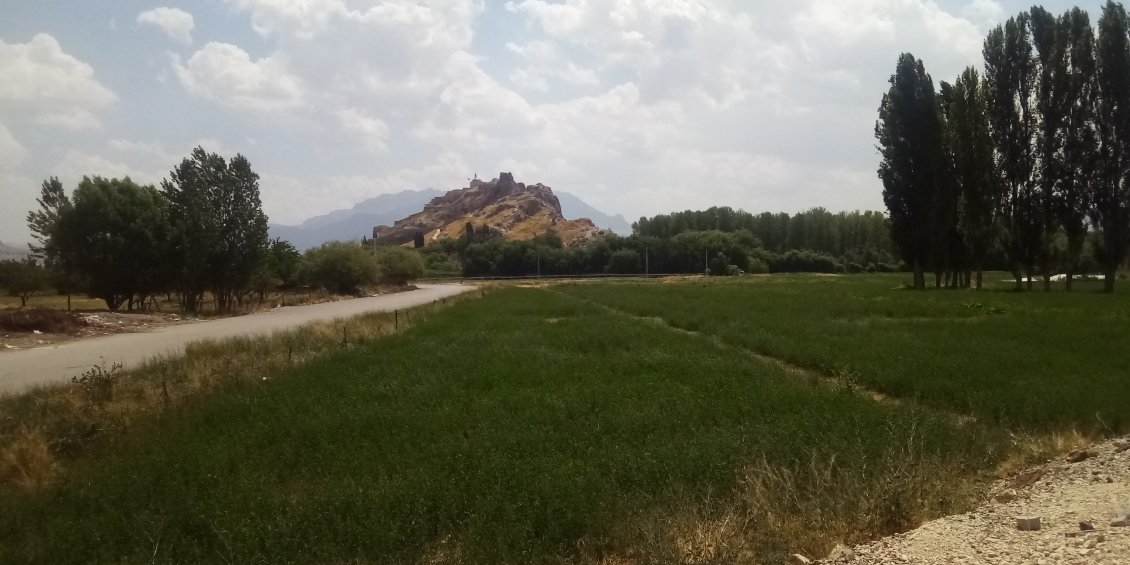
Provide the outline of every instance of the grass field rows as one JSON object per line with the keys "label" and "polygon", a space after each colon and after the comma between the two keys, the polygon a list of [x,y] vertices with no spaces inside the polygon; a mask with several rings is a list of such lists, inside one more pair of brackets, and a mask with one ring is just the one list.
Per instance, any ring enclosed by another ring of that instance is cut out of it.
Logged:
{"label": "grass field rows", "polygon": [[[295,362],[272,364],[270,380],[242,379],[132,423],[38,489],[0,488],[0,562],[709,563],[776,563],[793,550],[819,556],[837,541],[855,542],[908,528],[930,517],[966,508],[980,497],[979,483],[1017,453],[1015,434],[1126,431],[1125,352],[1115,346],[1125,334],[1126,296],[895,291],[892,277],[767,277],[734,281],[632,282],[501,289],[441,311],[409,330]],[[899,403],[878,403],[849,386],[822,386],[829,378],[894,396]],[[821,379],[797,378],[796,370],[750,353],[788,361]],[[950,413],[976,415],[976,420],[955,420]]]}

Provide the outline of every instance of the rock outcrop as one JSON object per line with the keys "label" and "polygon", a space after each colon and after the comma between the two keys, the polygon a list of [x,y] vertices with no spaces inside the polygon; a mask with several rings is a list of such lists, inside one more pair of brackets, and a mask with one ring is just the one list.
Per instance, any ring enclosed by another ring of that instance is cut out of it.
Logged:
{"label": "rock outcrop", "polygon": [[451,191],[430,201],[422,211],[395,222],[393,226],[377,226],[373,228],[373,238],[400,244],[413,241],[417,234],[423,234],[425,242],[429,244],[444,238],[454,239],[463,236],[467,222],[477,228],[488,226],[507,239],[526,240],[551,231],[555,232],[567,246],[578,245],[602,236],[603,232],[587,218],[568,220],[562,214],[560,202],[549,187],[539,183],[529,186],[515,181],[512,174],[503,172],[492,181],[473,180],[469,187]]}

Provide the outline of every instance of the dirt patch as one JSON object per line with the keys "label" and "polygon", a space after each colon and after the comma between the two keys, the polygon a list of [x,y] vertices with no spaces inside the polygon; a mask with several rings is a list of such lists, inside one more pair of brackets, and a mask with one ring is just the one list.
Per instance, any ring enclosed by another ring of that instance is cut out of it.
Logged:
{"label": "dirt patch", "polygon": [[0,331],[20,333],[72,333],[78,331],[87,324],[77,313],[46,309],[14,309],[12,310],[0,310]]}
{"label": "dirt patch", "polygon": [[[70,312],[54,310],[20,310],[0,310],[0,355],[4,352],[52,345],[87,338],[122,333],[132,333],[148,331],[162,327],[196,320],[172,313],[109,312],[105,311],[85,312]],[[19,323],[3,324],[2,319],[23,320],[29,314],[33,321],[54,320],[58,322],[51,324],[41,323],[33,324]]]}

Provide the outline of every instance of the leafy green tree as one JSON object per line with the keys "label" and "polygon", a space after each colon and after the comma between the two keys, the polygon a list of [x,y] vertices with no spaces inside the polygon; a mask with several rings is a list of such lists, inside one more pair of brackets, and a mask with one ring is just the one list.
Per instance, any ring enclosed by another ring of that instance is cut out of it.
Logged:
{"label": "leafy green tree", "polygon": [[170,203],[170,214],[174,228],[175,263],[179,268],[178,279],[185,311],[199,312],[206,291],[212,291],[219,312],[228,312],[250,289],[252,281],[266,259],[268,245],[267,218],[262,209],[257,175],[246,158],[238,154],[228,161],[197,146],[170,174],[169,179],[162,182],[162,191]]}
{"label": "leafy green tree", "polygon": [[28,245],[34,255],[50,262],[57,258],[57,251],[54,245],[54,241],[58,228],[59,218],[71,205],[62,184],[57,177],[51,177],[42,183],[40,195],[37,199],[38,209],[27,213],[27,224],[35,243]]}
{"label": "leafy green tree", "polygon": [[252,282],[252,288],[258,295],[260,304],[264,301],[267,293],[273,291],[296,284],[302,261],[302,255],[291,243],[276,237],[270,244],[266,261],[262,263]]}
{"label": "leafy green tree", "polygon": [[399,246],[381,248],[378,252],[376,258],[378,270],[378,278],[381,283],[396,286],[404,286],[424,275],[424,261],[419,252]]}
{"label": "leafy green tree", "polygon": [[1097,174],[1092,212],[1092,220],[1100,232],[1102,246],[1100,258],[1105,276],[1104,288],[1106,292],[1114,292],[1117,270],[1125,258],[1127,239],[1130,233],[1130,140],[1130,22],[1123,5],[1108,0],[1098,24],[1099,29],[1096,49],[1097,71],[1097,92],[1096,101],[1099,147]]}
{"label": "leafy green tree", "polygon": [[982,286],[984,258],[993,242],[996,217],[1000,198],[993,168],[993,150],[986,114],[986,104],[979,73],[975,68],[969,67],[955,80],[947,114],[947,144],[953,164],[954,174],[960,197],[959,230],[970,256],[970,267],[974,274],[973,283],[979,290]]}
{"label": "leafy green tree", "polygon": [[135,305],[144,307],[144,298],[165,289],[169,281],[166,269],[169,254],[170,228],[167,202],[153,186],[141,186],[129,179],[108,179],[96,176],[83,178],[73,193],[71,206],[63,209],[52,241],[62,265],[67,272],[79,275],[88,294],[104,300],[111,311],[125,305],[131,310]]}
{"label": "leafy green tree", "polygon": [[371,251],[349,242],[330,242],[318,247],[307,250],[303,258],[303,278],[310,283],[318,285],[328,290],[342,294],[355,294],[366,286],[376,283],[378,274],[378,263]]}
{"label": "leafy green tree", "polygon": [[905,52],[899,58],[895,73],[890,80],[891,88],[883,97],[875,130],[882,156],[879,173],[884,186],[883,196],[890,215],[892,238],[912,270],[916,289],[925,289],[925,268],[931,264],[932,237],[938,221],[933,208],[943,188],[945,171],[942,124],[934,85],[922,62]]}
{"label": "leafy green tree", "polygon": [[26,307],[28,298],[35,293],[45,290],[49,279],[47,271],[32,256],[21,260],[6,260],[0,261],[0,288],[4,288],[10,296],[19,297],[21,301],[21,307]]}

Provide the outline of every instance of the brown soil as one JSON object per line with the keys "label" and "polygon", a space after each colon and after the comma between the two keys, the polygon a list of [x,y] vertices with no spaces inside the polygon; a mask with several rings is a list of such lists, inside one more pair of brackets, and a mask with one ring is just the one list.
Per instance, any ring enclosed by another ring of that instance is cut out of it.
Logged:
{"label": "brown soil", "polygon": [[[153,312],[111,312],[105,311],[71,312],[48,311],[67,317],[71,320],[67,326],[46,328],[47,331],[30,328],[30,331],[16,331],[17,327],[7,326],[0,330],[0,352],[47,346],[87,338],[122,333],[131,333],[148,331],[157,328],[182,323],[190,322],[196,319],[178,314]],[[34,311],[10,310],[0,314],[10,316],[20,313]]]}

